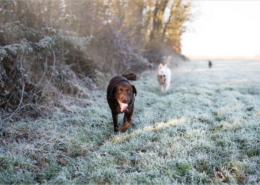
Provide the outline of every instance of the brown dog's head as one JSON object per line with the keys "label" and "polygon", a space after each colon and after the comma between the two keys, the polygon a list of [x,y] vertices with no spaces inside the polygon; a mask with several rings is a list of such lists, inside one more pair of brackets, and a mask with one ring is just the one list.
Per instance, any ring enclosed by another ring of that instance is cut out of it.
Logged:
{"label": "brown dog's head", "polygon": [[137,92],[135,86],[133,84],[125,83],[121,83],[117,85],[113,88],[113,90],[114,98],[116,99],[120,107],[120,112],[122,112],[126,111],[129,105],[133,103],[134,99],[134,94],[136,97]]}

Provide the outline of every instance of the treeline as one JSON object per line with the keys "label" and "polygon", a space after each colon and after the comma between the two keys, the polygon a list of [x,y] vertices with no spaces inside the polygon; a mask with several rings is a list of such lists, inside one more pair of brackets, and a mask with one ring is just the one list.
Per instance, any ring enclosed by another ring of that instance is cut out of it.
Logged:
{"label": "treeline", "polygon": [[1,118],[5,119],[16,116],[20,112],[31,110],[40,112],[47,107],[60,106],[66,110],[66,106],[61,103],[60,98],[67,95],[81,97],[88,97],[89,90],[104,86],[111,76],[131,71],[141,72],[163,61],[163,57],[170,55],[181,58],[181,36],[186,30],[184,23],[193,18],[190,12],[191,2],[179,0],[5,0],[1,0],[0,5],[0,104]]}
{"label": "treeline", "polygon": [[148,43],[152,42],[159,43],[163,43],[168,46],[173,48],[179,53],[181,48],[180,41],[180,36],[185,30],[183,24],[191,18],[190,10],[191,6],[190,2],[183,3],[182,0],[94,0],[25,0],[9,0],[1,2],[1,12],[2,16],[0,18],[1,23],[8,23],[19,20],[26,24],[28,27],[35,28],[41,28],[47,26],[60,29],[68,30],[76,32],[80,36],[85,36],[94,35],[103,29],[109,26],[113,29],[118,31],[129,30],[143,43]]}

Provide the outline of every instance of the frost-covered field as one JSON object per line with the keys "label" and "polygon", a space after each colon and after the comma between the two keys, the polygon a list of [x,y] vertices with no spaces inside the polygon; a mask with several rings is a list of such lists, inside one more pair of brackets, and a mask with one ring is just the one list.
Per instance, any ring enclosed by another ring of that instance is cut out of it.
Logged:
{"label": "frost-covered field", "polygon": [[[114,134],[112,120],[105,96],[105,90],[94,92],[92,100],[82,100],[86,106],[81,108],[74,107],[75,113],[56,118],[33,121],[22,121],[0,131],[0,183],[80,183],[109,184],[200,184],[220,184],[224,183],[237,184],[260,184],[260,61],[224,60],[213,61],[213,68],[209,69],[206,61],[195,61],[185,62],[185,63],[172,71],[172,83],[168,94],[160,94],[155,72],[146,72],[138,81],[133,82],[137,88],[137,93],[133,123],[125,134]],[[124,118],[120,116],[120,121]]]}

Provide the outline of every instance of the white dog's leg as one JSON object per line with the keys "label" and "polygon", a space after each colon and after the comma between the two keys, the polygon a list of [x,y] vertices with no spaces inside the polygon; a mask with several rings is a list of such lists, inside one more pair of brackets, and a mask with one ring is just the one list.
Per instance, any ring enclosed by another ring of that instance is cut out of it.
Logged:
{"label": "white dog's leg", "polygon": [[162,93],[164,90],[164,86],[162,85],[160,85],[160,89]]}
{"label": "white dog's leg", "polygon": [[165,84],[163,85],[162,86],[162,90],[161,88],[162,93],[165,93],[166,92],[166,88]]}
{"label": "white dog's leg", "polygon": [[165,88],[165,92],[168,91],[168,90],[170,86],[169,82]]}

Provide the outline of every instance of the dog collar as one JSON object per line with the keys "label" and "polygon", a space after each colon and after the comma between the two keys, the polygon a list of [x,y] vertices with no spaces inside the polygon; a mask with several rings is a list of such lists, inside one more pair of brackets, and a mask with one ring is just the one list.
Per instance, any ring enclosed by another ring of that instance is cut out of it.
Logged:
{"label": "dog collar", "polygon": [[108,98],[113,99],[112,96],[113,98],[112,94],[112,91],[115,86],[119,83],[121,82],[125,82],[129,84],[130,84],[128,80],[124,79],[120,79],[122,80],[118,80],[111,84],[108,88],[109,94],[108,92],[108,96],[107,94]]}

